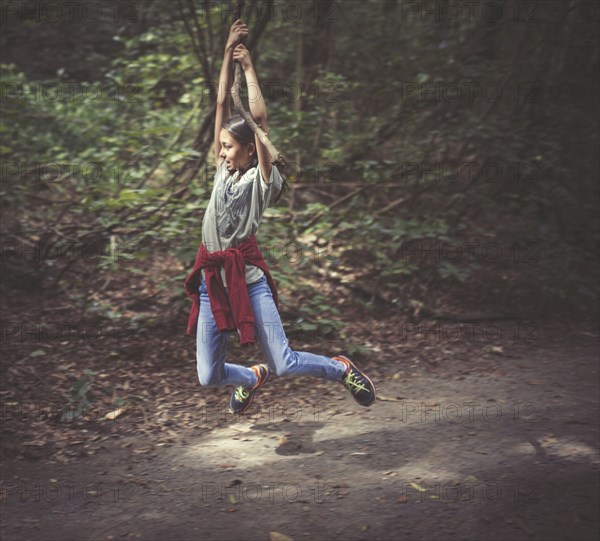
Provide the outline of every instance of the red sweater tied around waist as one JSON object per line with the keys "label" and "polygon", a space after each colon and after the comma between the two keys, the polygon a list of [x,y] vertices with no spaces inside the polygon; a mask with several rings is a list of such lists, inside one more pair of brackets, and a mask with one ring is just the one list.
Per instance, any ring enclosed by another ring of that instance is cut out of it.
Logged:
{"label": "red sweater tied around waist", "polygon": [[[265,272],[276,305],[278,308],[278,297],[276,287],[260,249],[255,236],[252,235],[235,247],[220,251],[208,252],[203,242],[199,247],[193,269],[185,280],[184,289],[193,302],[189,315],[187,329],[187,335],[196,335],[200,305],[199,288],[202,278],[201,269],[205,270],[206,285],[212,311],[217,327],[221,332],[237,330],[240,337],[240,345],[254,345],[254,316],[247,289],[245,264],[255,265]],[[224,265],[228,291],[226,291],[219,271]]]}

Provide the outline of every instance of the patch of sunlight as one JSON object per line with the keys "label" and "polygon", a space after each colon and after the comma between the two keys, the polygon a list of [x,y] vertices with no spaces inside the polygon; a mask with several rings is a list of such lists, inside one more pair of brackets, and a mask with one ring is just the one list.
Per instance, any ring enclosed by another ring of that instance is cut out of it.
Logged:
{"label": "patch of sunlight", "polygon": [[572,437],[557,437],[552,434],[548,434],[537,441],[547,454],[555,456],[563,459],[576,461],[581,460],[588,460],[595,464],[599,463],[599,454],[598,450],[593,448],[586,444],[578,441]]}
{"label": "patch of sunlight", "polygon": [[528,455],[535,455],[536,451],[534,446],[529,442],[523,442],[517,444],[510,449],[511,454]]}
{"label": "patch of sunlight", "polygon": [[203,466],[208,465],[224,468],[234,467],[241,462],[244,466],[263,465],[271,461],[280,461],[285,458],[275,453],[275,449],[279,444],[279,434],[272,432],[265,433],[252,429],[252,424],[247,422],[240,422],[222,428],[218,428],[189,446],[185,453],[191,460],[201,460]]}
{"label": "patch of sunlight", "polygon": [[438,464],[425,461],[414,461],[409,464],[390,470],[382,470],[380,473],[381,477],[397,477],[404,480],[423,479],[429,482],[458,482],[465,476],[458,472],[445,469]]}

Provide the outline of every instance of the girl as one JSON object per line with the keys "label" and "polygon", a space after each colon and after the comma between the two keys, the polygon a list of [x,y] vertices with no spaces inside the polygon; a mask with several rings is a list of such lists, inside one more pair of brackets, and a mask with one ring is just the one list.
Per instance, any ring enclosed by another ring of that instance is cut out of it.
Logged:
{"label": "girl", "polygon": [[[255,235],[265,209],[280,196],[285,182],[263,144],[240,115],[230,116],[228,94],[232,85],[231,70],[233,61],[238,61],[243,69],[248,89],[250,115],[266,134],[268,130],[267,110],[248,51],[240,41],[248,35],[247,26],[239,19],[231,26],[219,79],[214,136],[215,154],[217,165],[212,194],[202,223],[202,241],[193,270],[186,279],[185,288],[193,303],[188,322],[188,334],[196,335],[197,367],[200,384],[206,386],[236,385],[229,404],[232,413],[242,413],[249,408],[257,390],[267,382],[271,371],[277,375],[314,376],[343,383],[360,405],[369,406],[374,402],[376,390],[371,380],[345,356],[327,357],[290,349],[278,311],[278,299],[276,287],[257,243]],[[257,337],[267,362],[249,367],[224,362],[228,335],[230,330],[237,330],[242,346],[252,344]]]}

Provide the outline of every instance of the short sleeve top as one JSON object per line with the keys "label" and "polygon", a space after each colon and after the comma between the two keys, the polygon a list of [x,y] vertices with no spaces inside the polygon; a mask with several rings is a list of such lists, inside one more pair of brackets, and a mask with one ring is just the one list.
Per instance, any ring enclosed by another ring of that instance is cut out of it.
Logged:
{"label": "short sleeve top", "polygon": [[[263,213],[282,188],[283,179],[277,167],[273,165],[270,176],[270,182],[266,184],[259,166],[249,168],[240,178],[237,171],[230,175],[224,160],[216,171],[210,200],[204,216],[202,227],[202,241],[209,252],[224,250],[236,246],[257,232]],[[253,265],[246,265],[246,283],[250,284],[261,278],[264,274],[262,270]],[[221,268],[221,276],[225,286],[226,281],[224,268]],[[205,273],[202,269],[202,276],[205,277]]]}

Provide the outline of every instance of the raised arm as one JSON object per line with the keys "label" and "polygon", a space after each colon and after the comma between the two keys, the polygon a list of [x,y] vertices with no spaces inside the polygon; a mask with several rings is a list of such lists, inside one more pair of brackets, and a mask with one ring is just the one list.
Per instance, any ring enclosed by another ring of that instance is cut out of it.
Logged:
{"label": "raised arm", "polygon": [[247,26],[239,18],[231,27],[224,51],[224,55],[219,77],[215,118],[214,143],[215,155],[217,166],[220,166],[223,159],[219,157],[221,149],[220,134],[223,122],[230,116],[230,90],[233,83],[232,73],[233,61],[233,51],[243,38],[248,35]]}
{"label": "raised arm", "polygon": [[[268,135],[268,119],[266,106],[250,56],[250,54],[243,44],[240,44],[235,47],[233,54],[233,59],[240,62],[245,75],[248,91],[249,112],[254,120],[262,129]],[[262,176],[266,183],[269,183],[272,168],[271,157],[267,149],[255,134],[255,142],[259,164]]]}

